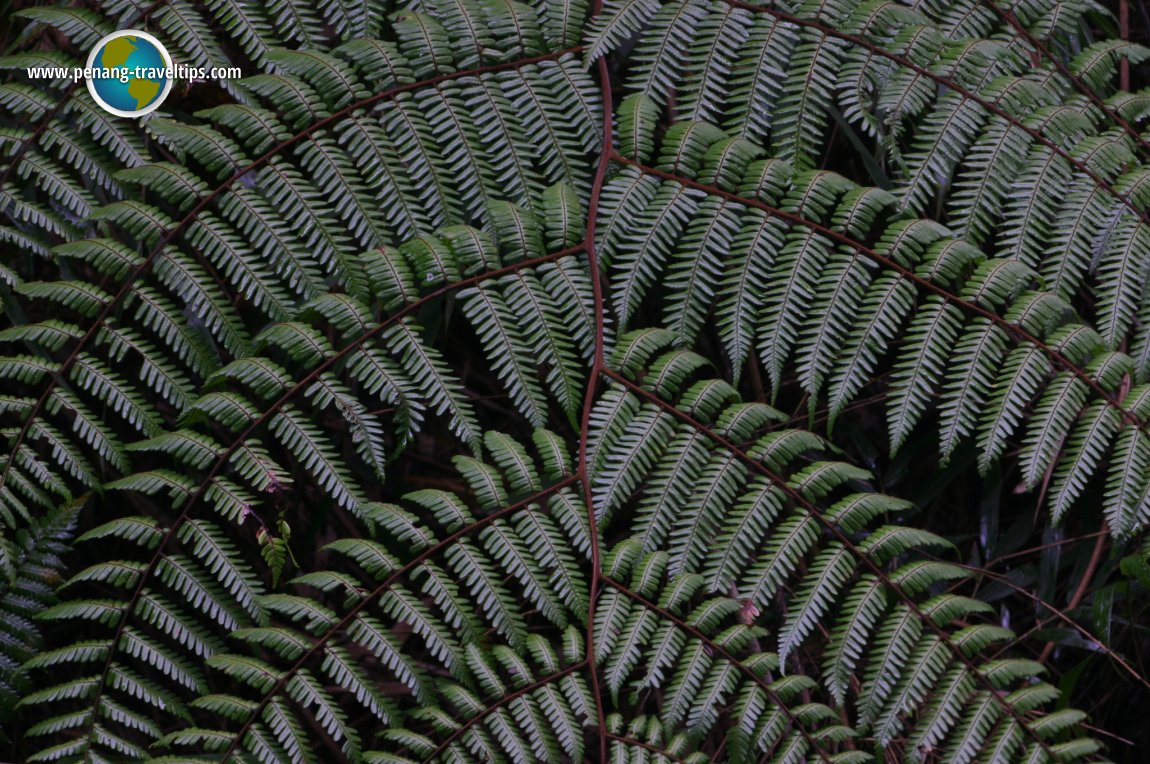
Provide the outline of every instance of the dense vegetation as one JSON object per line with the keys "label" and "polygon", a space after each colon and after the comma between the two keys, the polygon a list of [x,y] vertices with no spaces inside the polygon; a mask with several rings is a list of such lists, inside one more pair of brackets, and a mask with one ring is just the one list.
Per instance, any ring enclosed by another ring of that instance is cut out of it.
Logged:
{"label": "dense vegetation", "polygon": [[[8,11],[0,102],[0,304],[0,748],[19,761],[601,762],[1138,761],[1147,738],[1146,595],[1150,583],[1150,142],[1141,134],[1150,96],[1129,85],[1147,54],[1102,6],[1083,0],[756,3],[739,0],[420,0],[409,3],[283,0],[115,0],[66,6],[15,1]],[[180,84],[161,111],[137,121],[104,114],[81,83],[28,79],[27,66],[82,65],[95,41],[121,27],[150,30],[186,65],[242,67],[242,80]]]}

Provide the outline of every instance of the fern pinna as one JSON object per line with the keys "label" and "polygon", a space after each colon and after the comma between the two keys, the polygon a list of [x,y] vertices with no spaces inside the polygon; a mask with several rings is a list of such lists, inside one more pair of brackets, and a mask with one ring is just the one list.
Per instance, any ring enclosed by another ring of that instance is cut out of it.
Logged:
{"label": "fern pinna", "polygon": [[[1113,87],[1120,62],[1140,63],[1147,51],[1106,34],[1112,21],[1099,5],[1074,2],[838,2],[454,0],[393,4],[162,0],[23,9],[4,66],[0,207],[4,456],[0,470],[0,734],[23,761],[627,762],[1093,761],[1126,755],[1124,734],[1088,724],[1068,679],[1050,675],[1047,623],[1056,619],[1134,690],[1150,686],[1113,640],[1046,600],[1070,574],[1089,584],[1105,542],[1125,556],[1094,608],[1142,593],[1150,579],[1141,542],[1150,513],[1150,324],[1146,96]],[[124,26],[150,30],[188,64],[243,67],[244,79],[194,85],[144,121],[110,118],[75,84],[25,78],[27,66],[78,64],[101,36]],[[967,479],[1013,475],[1032,503],[998,521],[1024,523],[1043,542],[1039,581],[991,571],[994,533],[924,519],[932,498],[893,479],[887,464],[937,464]],[[1066,526],[1092,529],[1099,550],[1085,567],[1045,563]]]}

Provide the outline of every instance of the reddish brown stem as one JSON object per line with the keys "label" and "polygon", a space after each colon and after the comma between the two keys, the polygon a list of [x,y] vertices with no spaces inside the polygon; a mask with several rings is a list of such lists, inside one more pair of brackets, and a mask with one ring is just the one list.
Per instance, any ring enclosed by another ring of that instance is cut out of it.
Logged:
{"label": "reddish brown stem", "polygon": [[[1047,602],[1028,589],[1013,582],[1009,577],[992,572],[989,568],[960,563],[949,563],[970,571],[978,576],[987,578],[1009,589],[1052,612],[1053,618],[1043,620],[1001,647],[992,659],[1011,646],[1022,642],[1031,634],[1041,628],[1050,620],[1057,619],[1076,631],[1085,639],[1098,645],[1100,651],[1120,666],[1132,679],[1150,690],[1150,681],[1121,656],[1102,642],[1098,637],[1075,621],[1064,611]],[[1088,538],[1095,537],[1100,534],[1091,534]],[[990,564],[1005,558],[1000,558]]]}
{"label": "reddish brown stem", "polygon": [[[1105,530],[1097,536],[1091,556],[1081,578],[1070,599],[1066,608],[1067,611],[1072,611],[1080,605],[1099,566],[1109,535]],[[1044,664],[1048,661],[1055,647],[1055,642],[1047,642],[1039,656],[1038,661]]]}
{"label": "reddish brown stem", "polygon": [[[1130,34],[1129,7],[1128,0],[1119,0],[1119,37],[1124,40],[1129,40]],[[1119,86],[1121,90],[1128,91],[1130,88],[1130,67],[1129,60],[1124,56],[1119,63]]]}
{"label": "reddish brown stem", "polygon": [[[607,760],[606,716],[598,671],[595,661],[595,627],[596,601],[602,577],[599,531],[595,510],[588,460],[588,443],[590,431],[590,418],[598,390],[601,373],[605,366],[605,305],[595,241],[600,198],[611,159],[613,139],[613,110],[611,82],[605,59],[598,60],[598,72],[603,110],[602,145],[588,204],[589,209],[583,243],[587,257],[594,304],[595,330],[593,362],[587,382],[580,425],[577,473],[582,484],[583,499],[587,510],[591,547],[591,575],[585,647],[591,688],[595,701],[600,748],[599,753],[601,762]],[[595,13],[601,9],[597,2]]]}

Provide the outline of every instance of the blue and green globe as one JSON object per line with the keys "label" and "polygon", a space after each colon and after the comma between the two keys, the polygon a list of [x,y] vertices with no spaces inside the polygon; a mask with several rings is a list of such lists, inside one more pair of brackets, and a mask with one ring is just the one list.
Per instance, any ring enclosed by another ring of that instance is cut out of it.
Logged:
{"label": "blue and green globe", "polygon": [[90,91],[104,107],[125,116],[134,116],[157,107],[169,90],[169,80],[164,71],[171,66],[171,60],[163,46],[150,36],[135,30],[123,30],[102,40],[89,59],[89,67],[109,70],[110,77],[90,77],[88,81]]}

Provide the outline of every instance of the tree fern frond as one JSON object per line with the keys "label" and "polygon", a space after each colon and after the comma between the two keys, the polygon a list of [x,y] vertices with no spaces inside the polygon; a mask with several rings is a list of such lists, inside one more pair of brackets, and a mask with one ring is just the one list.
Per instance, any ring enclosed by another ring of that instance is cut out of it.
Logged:
{"label": "tree fern frond", "polygon": [[[780,654],[785,657],[803,643],[815,625],[833,613],[833,601],[845,596],[849,613],[831,635],[829,689],[837,698],[846,695],[848,672],[859,672],[858,718],[862,729],[872,725],[889,740],[902,733],[907,711],[927,703],[953,663],[962,664],[968,683],[990,687],[1001,678],[1017,679],[1020,673],[983,673],[969,660],[961,641],[928,618],[916,599],[928,590],[930,582],[955,576],[952,566],[908,564],[888,577],[878,562],[940,541],[912,530],[888,526],[877,529],[862,543],[851,542],[845,535],[821,550],[816,544],[820,527],[835,529],[835,523],[868,525],[877,514],[895,508],[887,499],[851,521],[861,505],[853,503],[816,510],[823,496],[857,478],[855,471],[831,462],[817,462],[784,478],[752,457],[666,402],[656,407],[701,431],[721,457],[757,467],[761,475],[782,491],[793,510],[774,509],[784,517],[759,521],[775,526],[763,542],[762,562],[739,575],[737,586],[750,605],[730,600],[720,609],[699,609],[687,621],[707,630],[718,613],[739,614],[751,624],[774,608],[772,595],[793,579],[793,599],[778,637]],[[682,722],[687,707],[676,693],[689,688],[692,710],[707,719],[708,694],[701,677],[709,672],[714,649],[685,653],[681,667],[668,684],[663,713],[668,724]],[[620,674],[634,664],[632,638],[646,644],[657,632],[643,619],[621,612],[610,628],[604,620],[597,632],[623,652],[609,652],[601,659],[616,687],[622,687]],[[950,719],[959,714],[993,713],[996,719],[1005,716],[1022,725],[1022,717],[1008,705],[985,709],[975,701],[952,695],[952,705],[941,712]],[[611,374],[624,395],[642,400],[644,409],[660,399],[622,375]],[[986,740],[961,727],[952,742],[957,749],[979,748]],[[642,603],[645,578],[637,572],[629,597]],[[643,408],[613,408],[614,416],[641,417]],[[750,638],[737,639],[738,626],[722,633],[731,644],[746,645]],[[684,494],[677,500],[686,507],[711,505]],[[739,686],[715,677],[708,686],[715,689]],[[660,456],[660,462],[677,458],[681,445]],[[624,443],[603,442],[598,449],[625,449]],[[1031,740],[1045,743],[1038,731],[1030,730]],[[610,456],[598,455],[599,464],[611,465]],[[616,587],[624,594],[630,589],[620,582]],[[691,383],[685,382],[679,393],[685,395]],[[805,573],[798,566],[810,556]],[[611,581],[619,581],[619,572],[611,572]],[[761,485],[750,495],[763,496]]]}
{"label": "tree fern frond", "polygon": [[[988,0],[761,4],[732,0],[423,0],[109,3],[20,11],[0,64],[0,238],[11,253],[0,267],[0,436],[0,585],[0,735],[27,761],[721,762],[1097,760],[1124,744],[1087,682],[1046,683],[1086,648],[1144,685],[1125,649],[1138,624],[1108,611],[1134,601],[1146,577],[1137,543],[1150,520],[1150,286],[1144,94],[1115,90],[1147,52],[1113,37],[1106,13],[1089,3],[1024,0],[1007,10]],[[151,29],[182,64],[239,68],[249,76],[175,87],[162,112],[134,121],[108,115],[79,82],[31,78],[28,67],[74,67],[109,29]],[[1050,507],[1040,514],[1005,490],[1014,477]],[[979,469],[985,484],[973,493],[947,490]],[[1094,551],[1070,543],[1098,522]],[[1049,615],[1074,628],[1070,639],[1046,627]],[[1050,610],[1065,586],[1070,608]]]}

